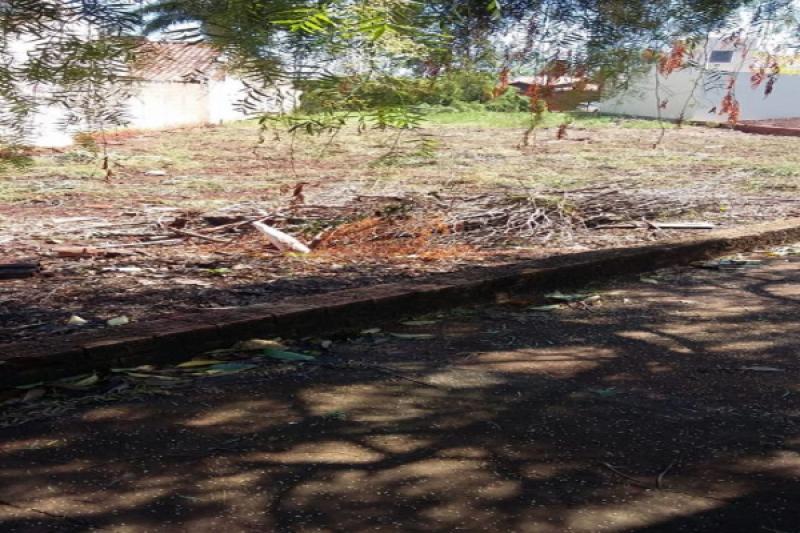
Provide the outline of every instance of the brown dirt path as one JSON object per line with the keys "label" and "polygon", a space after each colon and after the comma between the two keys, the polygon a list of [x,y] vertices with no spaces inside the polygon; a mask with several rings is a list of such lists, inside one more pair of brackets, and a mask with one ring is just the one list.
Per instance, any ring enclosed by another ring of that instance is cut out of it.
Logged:
{"label": "brown dirt path", "polygon": [[760,267],[734,271],[674,270],[596,288],[601,299],[549,312],[508,305],[470,309],[386,328],[387,332],[423,333],[433,338],[399,338],[385,332],[333,343],[324,365],[275,365],[272,371],[253,371],[202,380],[155,395],[114,399],[98,397],[60,415],[0,430],[0,531],[267,531],[296,532],[327,531],[692,532],[800,532],[800,258],[772,259]]}

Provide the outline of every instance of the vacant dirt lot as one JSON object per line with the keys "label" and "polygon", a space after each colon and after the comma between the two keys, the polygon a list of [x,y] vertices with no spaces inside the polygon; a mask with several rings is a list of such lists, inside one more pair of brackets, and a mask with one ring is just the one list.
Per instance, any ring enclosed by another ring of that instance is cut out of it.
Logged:
{"label": "vacant dirt lot", "polygon": [[7,532],[55,531],[326,531],[693,532],[792,532],[800,530],[800,414],[798,407],[800,360],[800,257],[751,256],[764,261],[727,270],[671,269],[530,303],[456,310],[452,313],[403,319],[353,337],[311,341],[284,341],[288,349],[312,355],[308,361],[280,362],[242,347],[225,354],[207,354],[179,367],[123,369],[116,373],[15,391],[0,413],[0,527]]}
{"label": "vacant dirt lot", "polygon": [[[8,171],[0,181],[0,255],[4,261],[40,261],[44,273],[36,278],[0,281],[0,342],[72,332],[79,328],[104,327],[109,319],[137,320],[200,307],[226,307],[273,300],[291,294],[317,292],[529,257],[594,248],[630,245],[705,231],[655,229],[658,221],[709,222],[719,227],[800,214],[798,139],[754,136],[728,130],[693,127],[667,130],[663,143],[652,148],[660,133],[657,123],[588,117],[576,120],[566,140],[555,140],[554,128],[541,130],[533,147],[518,148],[525,116],[512,114],[480,115],[435,115],[435,124],[397,139],[391,132],[346,130],[332,139],[265,135],[261,144],[254,123],[114,137],[109,147],[110,177],[107,181],[99,161],[83,148],[41,153],[32,168]],[[275,252],[249,223],[260,219],[315,245],[312,255],[288,256]],[[67,324],[72,314],[87,322]]]}

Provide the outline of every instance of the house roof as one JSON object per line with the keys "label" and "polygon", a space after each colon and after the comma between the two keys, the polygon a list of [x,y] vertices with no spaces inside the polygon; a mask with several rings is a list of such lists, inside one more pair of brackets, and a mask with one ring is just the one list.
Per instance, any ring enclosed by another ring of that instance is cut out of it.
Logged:
{"label": "house roof", "polygon": [[[531,85],[546,85],[558,89],[571,89],[579,83],[588,81],[585,77],[578,77],[566,75],[554,79],[543,75],[537,76],[524,76],[513,79],[509,85],[523,89]],[[584,90],[597,90],[599,86],[595,83],[587,83]]]}
{"label": "house roof", "polygon": [[211,79],[221,79],[224,75],[223,63],[221,59],[222,53],[213,47],[205,44],[176,43],[172,42],[148,42],[140,50],[139,55],[131,71],[131,77],[140,81],[161,82],[199,82]]}
{"label": "house roof", "polygon": [[577,83],[585,78],[571,76],[567,75],[556,78],[544,75],[539,75],[537,76],[521,76],[514,79],[509,83],[512,85],[531,85],[535,84],[542,85],[560,85]]}

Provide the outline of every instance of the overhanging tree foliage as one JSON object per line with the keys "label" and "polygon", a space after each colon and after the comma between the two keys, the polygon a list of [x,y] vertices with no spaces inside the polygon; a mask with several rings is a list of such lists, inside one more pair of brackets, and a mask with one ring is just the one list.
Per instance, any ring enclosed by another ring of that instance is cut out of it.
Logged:
{"label": "overhanging tree foliage", "polygon": [[[127,64],[136,56],[140,41],[131,38],[148,33],[194,41],[204,40],[220,48],[255,89],[284,80],[315,79],[338,101],[359,96],[359,80],[390,84],[399,71],[431,76],[455,69],[495,71],[511,64],[535,74],[555,59],[579,64],[610,80],[640,64],[642,48],[666,46],[677,37],[690,37],[725,28],[733,12],[748,7],[764,28],[786,15],[792,4],[791,0],[257,0],[0,0],[0,127],[6,156],[15,154],[14,147],[23,142],[27,120],[40,104],[59,104],[69,110],[66,120],[94,129],[124,122],[118,81],[125,76]],[[397,112],[403,102],[391,102],[395,112],[387,112],[386,102],[363,100],[358,105],[377,110],[380,117],[403,117],[400,123],[410,124],[409,115]]]}
{"label": "overhanging tree foliage", "polygon": [[63,121],[91,129],[123,123],[124,117],[119,104],[123,98],[113,81],[126,72],[128,63],[132,60],[136,42],[129,38],[138,31],[139,18],[128,3],[94,0],[7,0],[0,3],[0,133],[4,154],[7,159],[15,159],[30,127],[30,119],[39,107],[57,104],[64,108]]}

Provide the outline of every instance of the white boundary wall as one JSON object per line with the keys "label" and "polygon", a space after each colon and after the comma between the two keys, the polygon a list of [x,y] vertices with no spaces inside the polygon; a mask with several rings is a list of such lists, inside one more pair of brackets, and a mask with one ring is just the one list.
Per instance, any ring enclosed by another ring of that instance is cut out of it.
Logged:
{"label": "white boundary wall", "polygon": [[[138,82],[132,88],[126,111],[128,123],[124,129],[134,129],[155,130],[174,127],[209,124],[217,124],[249,118],[252,114],[243,113],[239,108],[238,103],[244,95],[245,84],[233,77],[227,76],[224,80],[201,83],[161,82]],[[64,147],[73,144],[73,135],[81,129],[76,126],[66,130],[61,126],[66,113],[57,106],[42,106],[35,115],[30,126],[31,135],[30,144],[41,147]],[[253,113],[287,112],[293,110],[299,102],[300,92],[288,86],[281,88],[282,99],[278,99],[276,89],[267,91],[269,97],[261,100]]]}
{"label": "white boundary wall", "polygon": [[[246,119],[249,115],[240,111],[239,101],[245,96],[245,85],[240,79],[226,74],[222,80],[211,79],[200,83],[148,81],[137,82],[127,88],[126,92],[132,95],[127,102],[126,108],[127,128],[153,130],[183,126],[213,124]],[[41,104],[25,126],[28,133],[27,143],[41,147],[65,147],[74,143],[74,134],[81,130],[81,126],[71,126],[65,129],[64,124],[67,113],[61,106]],[[260,99],[253,113],[287,112],[293,110],[299,102],[300,93],[287,84],[277,89],[266,89],[267,96]],[[35,44],[33,38],[19,38],[10,44],[16,60],[25,61],[27,53]],[[52,88],[32,85],[26,88],[33,97],[43,100]],[[279,92],[283,98],[277,98]]]}
{"label": "white boundary wall", "polygon": [[[726,92],[726,87],[719,87],[720,81],[711,79],[708,74],[703,75],[698,69],[687,69],[674,72],[666,78],[662,77],[659,82],[660,101],[666,100],[667,104],[661,111],[661,116],[666,119],[678,119],[685,106],[686,112],[683,118],[687,120],[725,122],[726,117],[710,110],[716,107],[718,111]],[[765,97],[763,84],[754,90],[751,86],[750,73],[741,72],[736,74],[735,94],[741,108],[740,120],[758,120],[800,117],[800,75],[782,75],[778,77],[771,95]],[[600,101],[597,105],[599,112],[653,118],[658,117],[658,105],[656,95],[655,70],[652,70],[627,91]],[[699,76],[705,77],[700,81],[692,96],[692,88]],[[705,85],[717,85],[709,89]]]}
{"label": "white boundary wall", "polygon": [[209,104],[209,85],[200,83],[149,82],[143,82],[133,85],[131,92],[133,96],[128,100],[127,110],[129,121],[128,128],[145,129],[157,129],[188,125],[208,123],[210,119]]}
{"label": "white boundary wall", "polygon": [[735,96],[740,105],[740,120],[758,120],[800,117],[800,75],[793,73],[782,73],[778,76],[772,93],[768,96],[764,95],[765,82],[755,89],[751,87],[749,66],[753,61],[727,45],[718,41],[709,46],[708,50],[728,50],[735,51],[731,63],[708,63],[705,71],[695,68],[677,70],[667,76],[659,75],[657,98],[655,66],[640,78],[636,78],[629,89],[601,100],[597,105],[599,111],[605,113],[655,118],[659,115],[658,100],[668,103],[660,111],[663,119],[678,119],[685,107],[684,120],[726,122],[727,117],[711,111],[714,107],[718,110],[727,91],[726,85],[731,74],[735,71]]}
{"label": "white boundary wall", "polygon": [[299,103],[301,92],[288,85],[284,85],[264,90],[265,95],[261,97],[253,110],[249,112],[245,112],[241,109],[240,102],[246,94],[247,89],[244,83],[238,78],[227,75],[221,80],[210,80],[209,85],[208,103],[209,109],[209,122],[215,124],[249,118],[254,113],[266,113],[289,112],[295,109]]}

